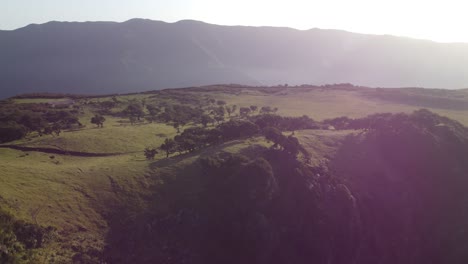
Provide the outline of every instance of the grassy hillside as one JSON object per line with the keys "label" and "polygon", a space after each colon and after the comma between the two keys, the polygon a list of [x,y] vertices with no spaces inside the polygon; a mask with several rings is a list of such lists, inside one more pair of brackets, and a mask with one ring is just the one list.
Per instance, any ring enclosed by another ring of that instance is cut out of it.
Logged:
{"label": "grassy hillside", "polygon": [[[310,206],[316,210],[331,205],[321,200],[330,186],[335,186],[330,195],[347,195],[348,190],[365,204],[365,188],[355,178],[362,172],[368,182],[374,176],[393,172],[386,169],[393,164],[383,164],[382,150],[368,149],[372,127],[349,130],[332,129],[330,123],[319,123],[309,119],[308,128],[286,129],[273,121],[282,131],[282,135],[295,137],[307,153],[309,160],[305,163],[304,153],[300,152],[297,159],[287,163],[288,158],[258,131],[248,136],[236,136],[189,150],[174,150],[168,159],[162,149],[152,160],[145,159],[144,148],[159,148],[165,140],[184,135],[191,128],[204,128],[198,119],[189,115],[196,112],[215,117],[219,101],[226,107],[238,106],[231,116],[224,112],[220,124],[241,120],[258,125],[256,117],[261,115],[258,110],[246,116],[240,116],[239,108],[253,105],[278,107],[276,114],[283,116],[308,116],[317,121],[343,116],[358,118],[380,112],[407,113],[423,107],[468,125],[468,92],[412,89],[382,90],[344,85],[327,87],[263,87],[217,86],[168,90],[138,94],[71,98],[23,97],[1,102],[0,122],[11,115],[20,122],[22,112],[34,115],[29,109],[42,110],[41,115],[63,111],[71,112],[81,125],[74,124],[68,128],[63,127],[59,135],[29,131],[23,138],[0,144],[0,207],[16,218],[39,226],[56,228],[55,238],[34,252],[41,261],[48,263],[98,263],[104,259],[111,263],[130,262],[136,255],[126,255],[131,247],[141,247],[141,261],[150,261],[151,252],[158,252],[158,259],[172,255],[158,251],[165,241],[178,250],[184,245],[193,250],[193,246],[200,243],[180,233],[186,230],[188,235],[200,236],[192,231],[192,226],[185,226],[171,238],[172,234],[161,226],[155,225],[162,238],[155,241],[156,233],[145,238],[156,243],[149,245],[137,240],[149,232],[145,229],[153,219],[168,219],[170,227],[180,219],[195,215],[176,216],[186,209],[203,211],[212,208],[203,206],[207,184],[215,183],[202,178],[214,171],[216,175],[243,173],[229,170],[218,172],[215,165],[218,161],[221,170],[230,153],[247,157],[236,161],[240,167],[248,171],[259,164],[251,163],[261,157],[270,164],[273,175],[291,175],[298,182],[290,182],[282,176],[280,196],[281,206],[273,201],[276,216],[265,213],[267,219],[275,219],[268,230],[282,221],[299,236],[301,230],[295,230],[284,214],[297,213],[298,219],[302,219],[300,213]],[[433,138],[428,138],[427,144],[455,145],[454,141],[465,137],[465,130],[442,118],[429,116],[433,122],[426,129],[435,129]],[[322,196],[313,204],[299,204],[296,213],[286,209],[297,198],[296,192],[307,197]],[[440,148],[443,154],[460,161],[464,158],[463,150],[455,147],[456,152],[450,153],[450,148]],[[142,106],[142,117],[132,121],[127,107],[137,104]],[[89,121],[98,113],[106,118],[102,129]],[[422,125],[405,139],[410,142],[426,128]],[[151,115],[148,104],[158,108],[157,119],[148,119]],[[207,124],[206,131],[219,129],[218,122],[212,121]],[[423,164],[433,164],[432,159],[443,159],[435,154],[427,157]],[[466,171],[457,162],[455,167],[461,175]],[[342,201],[335,197],[332,206],[341,206]],[[176,114],[168,117],[163,114],[174,108]],[[205,169],[200,164],[215,156]],[[24,147],[23,151],[12,149],[8,145]],[[372,204],[361,210],[378,210]],[[107,154],[102,156],[87,157],[83,154]],[[326,180],[317,179],[315,175],[327,175]],[[309,186],[314,193],[303,190],[301,186]],[[441,162],[438,168],[448,168],[445,162]],[[464,259],[462,255],[451,254],[453,258]],[[174,126],[181,121],[179,134]],[[422,153],[416,151],[411,155],[419,157]],[[335,214],[333,223],[341,223]],[[192,245],[181,243],[185,238]],[[323,232],[319,234],[328,237],[330,233]],[[50,154],[47,149],[59,150]],[[69,104],[62,109],[58,104]],[[208,195],[209,201],[217,199]],[[334,242],[326,240],[325,246]],[[179,120],[182,115],[188,120]],[[454,222],[457,228],[463,225]],[[374,167],[365,164],[379,164]],[[428,171],[420,170],[418,175]],[[107,108],[106,102],[113,103]],[[406,170],[403,166],[398,173]],[[444,132],[444,127],[451,128]]]}
{"label": "grassy hillside", "polygon": [[119,183],[130,191],[134,188],[136,192],[144,188],[146,180],[145,178],[146,162],[139,157],[129,156],[117,156],[101,158],[87,158],[62,155],[53,155],[37,152],[24,152],[6,149],[0,149],[1,160],[0,167],[2,174],[0,188],[0,192],[2,199],[2,206],[21,219],[44,226],[52,226],[57,228],[59,238],[56,244],[52,244],[48,252],[56,256],[50,258],[68,262],[75,252],[100,252],[103,247],[103,238],[107,229],[107,224],[104,217],[106,211],[110,209],[114,203],[119,203],[119,198],[113,188]]}

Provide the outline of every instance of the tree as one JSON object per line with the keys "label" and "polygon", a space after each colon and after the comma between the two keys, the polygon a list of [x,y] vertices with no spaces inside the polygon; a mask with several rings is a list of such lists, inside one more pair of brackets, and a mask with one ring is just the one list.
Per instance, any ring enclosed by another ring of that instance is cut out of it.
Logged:
{"label": "tree", "polygon": [[297,138],[296,138],[291,135],[290,135],[282,142],[284,151],[294,157],[296,157],[298,154],[302,149],[302,148]]}
{"label": "tree", "polygon": [[116,105],[115,101],[105,101],[100,103],[99,104],[100,109],[101,107],[101,112],[106,113],[110,113],[110,110],[116,106]]}
{"label": "tree", "polygon": [[104,116],[97,114],[95,116],[91,118],[91,122],[92,124],[96,124],[98,126],[96,127],[100,127],[103,128],[103,124],[105,121],[106,120]]}
{"label": "tree", "polygon": [[259,129],[257,125],[249,121],[241,120],[232,120],[227,122],[220,125],[219,128],[221,135],[224,140],[228,140],[237,139],[245,137],[249,137],[254,135],[258,133]]}
{"label": "tree", "polygon": [[271,113],[275,113],[279,110],[278,109],[277,107],[273,108],[272,108],[269,106],[265,106],[260,109],[260,113],[265,114]]}
{"label": "tree", "polygon": [[268,127],[264,129],[263,133],[265,137],[268,141],[271,141],[275,144],[271,147],[275,148],[279,147],[285,152],[294,157],[297,157],[298,153],[302,152],[306,158],[310,155],[307,152],[300,144],[298,139],[291,135],[287,137],[282,134],[279,130],[273,127]]}
{"label": "tree", "polygon": [[284,139],[284,135],[276,128],[272,127],[268,127],[264,129],[263,133],[267,141],[270,141],[274,143],[273,148],[277,148],[281,143]]}
{"label": "tree", "polygon": [[233,105],[231,106],[227,106],[225,107],[229,117],[237,110],[237,105]]}
{"label": "tree", "polygon": [[220,123],[220,122],[224,121],[225,109],[223,106],[220,106],[216,108],[212,111],[212,114],[214,114],[214,120],[216,120],[219,125]]}
{"label": "tree", "polygon": [[152,122],[157,120],[157,117],[158,115],[161,111],[161,109],[153,105],[146,105],[146,109],[148,110],[149,114],[149,116],[145,118],[149,123],[153,123]]}
{"label": "tree", "polygon": [[252,105],[249,107],[252,112],[256,112],[258,109],[258,107],[254,105]]}
{"label": "tree", "polygon": [[46,135],[50,134],[54,136],[59,136],[61,132],[61,127],[59,123],[53,123],[55,124],[49,125],[43,128],[42,134]]}
{"label": "tree", "polygon": [[222,116],[221,116],[218,115],[214,117],[214,119],[217,123],[218,125],[222,122],[224,121],[224,117]]}
{"label": "tree", "polygon": [[130,115],[129,120],[132,126],[133,125],[136,123],[137,119],[135,116],[131,116]]}
{"label": "tree", "polygon": [[166,158],[168,158],[170,154],[171,154],[175,151],[176,147],[176,142],[172,139],[166,138],[164,142],[159,148],[166,152]]}
{"label": "tree", "polygon": [[226,102],[223,100],[218,100],[217,103],[217,105],[222,106],[226,105]]}
{"label": "tree", "polygon": [[174,121],[173,126],[177,131],[177,133],[180,133],[180,126],[179,122],[175,122]]}
{"label": "tree", "polygon": [[151,148],[147,147],[146,149],[145,147],[144,154],[147,160],[153,160],[156,154],[158,154],[158,153],[157,149],[153,148]]}
{"label": "tree", "polygon": [[215,122],[213,121],[215,120],[208,115],[204,114],[203,114],[200,119],[201,124],[206,128],[209,122],[210,123]]}
{"label": "tree", "polygon": [[2,124],[0,122],[0,143],[21,139],[23,137],[27,134],[27,128],[14,122],[10,122],[12,123]]}
{"label": "tree", "polygon": [[40,131],[46,124],[44,120],[43,120],[41,116],[34,113],[25,113],[20,119],[19,121],[15,121],[21,125],[25,126],[28,130],[28,132],[36,131]]}
{"label": "tree", "polygon": [[265,114],[271,113],[275,111],[269,106],[263,106],[262,108],[261,106],[260,113]]}
{"label": "tree", "polygon": [[122,112],[127,116],[136,118],[138,121],[142,119],[140,118],[143,117],[144,113],[143,108],[140,104],[136,103],[131,103],[133,104],[128,105],[126,109]]}
{"label": "tree", "polygon": [[239,111],[240,111],[240,116],[242,117],[246,117],[250,114],[251,110],[250,108],[246,107],[241,107]]}

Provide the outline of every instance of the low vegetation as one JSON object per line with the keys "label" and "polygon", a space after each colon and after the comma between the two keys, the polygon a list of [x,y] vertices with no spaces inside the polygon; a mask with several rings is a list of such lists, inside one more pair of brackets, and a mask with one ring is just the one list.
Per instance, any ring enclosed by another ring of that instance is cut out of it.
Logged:
{"label": "low vegetation", "polygon": [[27,263],[31,260],[32,261],[40,262],[47,258],[45,251],[41,251],[50,241],[54,239],[54,228],[50,227],[45,228],[38,225],[15,219],[11,214],[0,208],[0,263]]}

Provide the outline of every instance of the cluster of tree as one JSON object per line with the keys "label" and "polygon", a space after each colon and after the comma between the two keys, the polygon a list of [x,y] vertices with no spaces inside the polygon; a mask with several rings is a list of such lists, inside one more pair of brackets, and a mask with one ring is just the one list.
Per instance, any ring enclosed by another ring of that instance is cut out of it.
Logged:
{"label": "cluster of tree", "polygon": [[317,122],[305,115],[300,117],[283,117],[279,115],[273,114],[263,114],[261,115],[253,116],[248,119],[254,123],[262,129],[269,127],[274,127],[282,131],[293,131],[303,129],[318,129],[323,126],[318,122]]}
{"label": "cluster of tree", "polygon": [[212,117],[212,120],[217,122],[218,125],[225,120],[225,116],[226,110],[224,106],[221,105],[216,107],[217,106],[210,107],[208,108],[209,112],[209,113]]}
{"label": "cluster of tree", "polygon": [[172,122],[175,128],[180,132],[180,128],[191,122],[196,123],[200,123],[201,118],[204,112],[201,108],[194,108],[189,106],[183,105],[173,105],[165,108],[164,112],[161,116],[165,122]]}
{"label": "cluster of tree", "polygon": [[301,152],[305,157],[309,156],[308,152],[301,146],[297,138],[291,135],[287,136],[283,135],[281,131],[276,128],[272,127],[268,127],[263,130],[264,137],[269,141],[273,142],[274,145],[271,147],[274,149],[279,149],[292,156],[295,157]]}
{"label": "cluster of tree", "polygon": [[105,118],[105,117],[99,114],[96,114],[95,116],[91,118],[91,123],[97,125],[97,127],[103,128],[103,125],[106,119]]}
{"label": "cluster of tree", "polygon": [[26,136],[28,132],[27,128],[15,122],[11,122],[3,123],[4,122],[0,123],[0,143],[12,141],[20,139]]}
{"label": "cluster of tree", "polygon": [[144,154],[146,158],[146,159],[151,160],[153,160],[156,154],[158,154],[158,152],[156,148],[152,148],[148,147],[144,149]]}
{"label": "cluster of tree", "polygon": [[0,142],[5,142],[22,138],[28,134],[36,131],[40,136],[50,134],[58,136],[65,129],[70,129],[74,127],[81,127],[82,125],[79,121],[78,117],[69,110],[58,110],[52,109],[45,104],[29,104],[17,106],[13,104],[7,104],[8,107],[4,106],[0,109]]}
{"label": "cluster of tree", "polygon": [[170,101],[175,103],[178,104],[190,105],[195,106],[201,106],[203,105],[203,101],[200,95],[196,93],[191,93],[189,92],[190,88],[185,88],[187,89],[179,90],[175,89],[173,90],[167,89],[169,90],[161,90],[150,93],[154,93],[156,94],[148,97],[151,98],[156,98],[161,101]]}
{"label": "cluster of tree", "polygon": [[148,112],[148,116],[146,118],[147,121],[151,123],[157,121],[158,119],[158,115],[160,114],[161,110],[161,108],[151,104],[147,105],[146,104],[146,108]]}
{"label": "cluster of tree", "polygon": [[340,117],[332,119],[328,119],[323,121],[324,126],[334,126],[332,127],[339,130],[350,129],[356,129],[376,130],[382,132],[386,131],[386,132],[402,130],[410,127],[419,128],[424,127],[425,129],[432,128],[432,129],[450,124],[458,129],[463,127],[460,123],[438,115],[433,113],[426,109],[420,109],[410,114],[400,113],[395,114],[389,113],[383,113],[373,114],[366,117],[353,119],[348,117]]}
{"label": "cluster of tree", "polygon": [[18,220],[8,213],[0,208],[0,263],[20,263],[39,262],[39,259],[36,259],[33,250],[41,248],[47,243],[51,241],[53,237],[54,228],[50,227],[45,228],[37,225]]}
{"label": "cluster of tree", "polygon": [[164,143],[159,148],[166,153],[166,157],[176,152],[180,154],[187,152],[192,152],[196,150],[202,149],[208,146],[217,144],[228,141],[233,140],[251,137],[255,135],[260,135],[262,131],[266,139],[274,143],[273,149],[276,149],[284,152],[294,157],[301,153],[307,158],[309,153],[301,146],[297,138],[291,136],[284,136],[278,128],[271,127],[267,127],[261,130],[259,126],[254,123],[247,120],[231,120],[218,125],[216,128],[210,129],[199,127],[186,128],[182,133],[174,137],[174,139],[166,139]]}
{"label": "cluster of tree", "polygon": [[192,152],[196,150],[204,148],[210,145],[215,145],[225,141],[249,137],[259,134],[260,130],[254,123],[244,120],[231,120],[221,124],[217,128],[210,129],[199,127],[186,128],[180,135],[176,135],[173,139],[166,139],[164,143],[160,147],[166,154],[167,157],[176,152],[182,153],[187,152]]}
{"label": "cluster of tree", "polygon": [[118,106],[120,102],[119,101],[116,97],[113,97],[111,101],[105,101],[97,103],[98,110],[99,114],[106,115],[112,114],[111,110],[117,106]]}
{"label": "cluster of tree", "polygon": [[130,104],[123,110],[122,114],[127,117],[129,118],[130,122],[132,125],[136,123],[137,121],[140,122],[142,118],[145,114],[142,104],[137,102],[135,102]]}
{"label": "cluster of tree", "polygon": [[[258,106],[252,105],[248,107],[241,107],[239,110],[240,116],[244,118],[245,118],[252,114],[257,113],[258,109]],[[275,107],[273,108],[269,106],[264,106],[260,108],[259,113],[262,114],[272,114],[277,112],[278,110],[279,109]]]}

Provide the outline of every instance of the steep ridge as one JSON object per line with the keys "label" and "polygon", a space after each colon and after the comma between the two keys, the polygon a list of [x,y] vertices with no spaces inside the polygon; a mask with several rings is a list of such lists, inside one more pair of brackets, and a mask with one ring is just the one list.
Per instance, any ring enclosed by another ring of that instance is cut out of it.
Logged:
{"label": "steep ridge", "polygon": [[328,164],[308,165],[281,151],[266,148],[257,150],[254,158],[237,154],[221,153],[202,158],[184,168],[159,170],[154,173],[166,184],[157,186],[157,200],[145,211],[138,213],[133,212],[112,225],[104,258],[111,262],[137,261],[142,262],[154,261],[165,263],[308,263],[360,264],[383,263],[463,263],[467,261],[468,234],[464,231],[468,217],[466,210],[468,175],[468,130],[459,123],[424,110],[408,114],[375,115],[359,120],[365,129],[353,133],[335,143],[336,151],[330,154]]}

